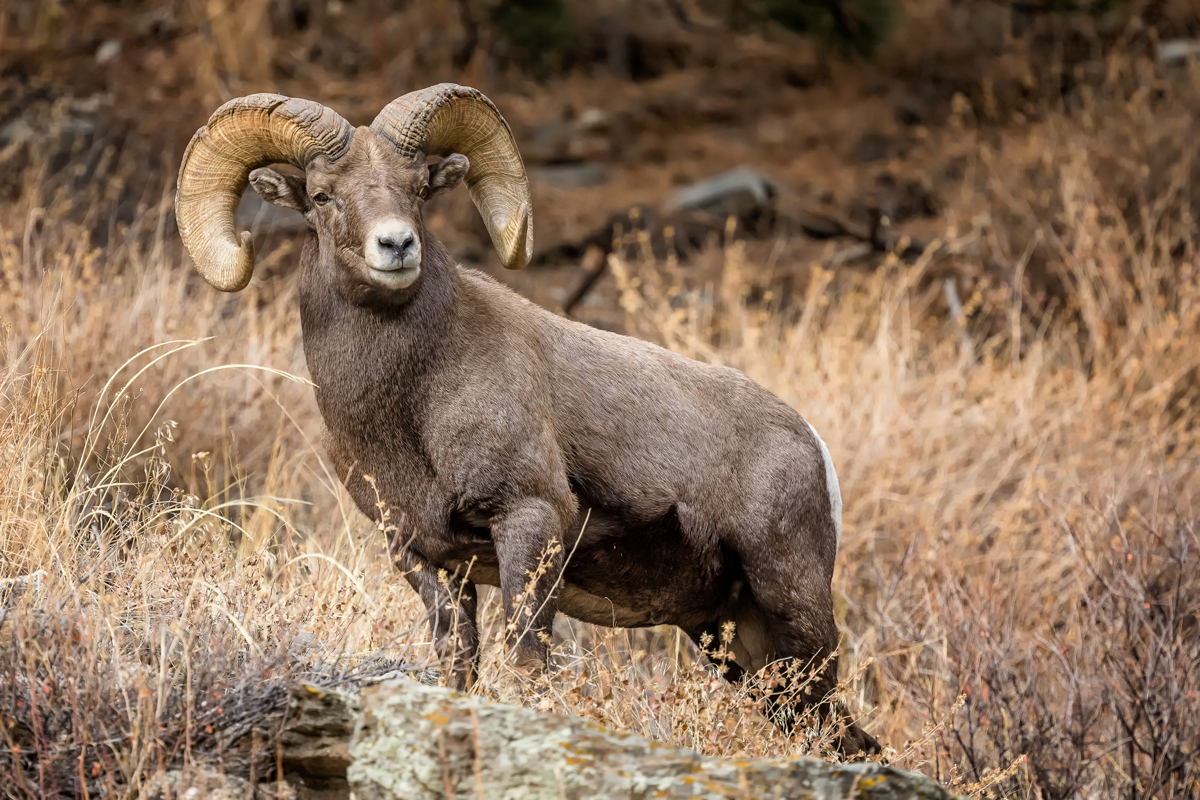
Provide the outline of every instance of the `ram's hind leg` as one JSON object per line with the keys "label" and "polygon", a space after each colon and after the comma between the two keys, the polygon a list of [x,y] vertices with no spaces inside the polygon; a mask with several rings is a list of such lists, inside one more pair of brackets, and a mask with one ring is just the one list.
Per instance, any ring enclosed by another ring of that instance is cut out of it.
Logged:
{"label": "ram's hind leg", "polygon": [[[780,672],[776,687],[767,693],[767,711],[773,722],[784,730],[790,730],[803,718],[804,712],[814,708],[824,718],[844,719],[844,715],[833,696],[837,678],[837,632],[828,577],[820,570],[787,570],[782,563],[761,559],[746,570],[754,606],[759,610],[770,646],[768,670]],[[845,730],[838,742],[838,749],[844,756],[864,752],[880,752],[879,744],[850,721],[845,721]]]}
{"label": "ram's hind leg", "polygon": [[712,662],[720,667],[723,676],[729,683],[740,684],[748,673],[739,661],[731,648],[724,650],[721,639],[722,633],[722,622],[715,620],[708,623],[683,628],[701,652]]}

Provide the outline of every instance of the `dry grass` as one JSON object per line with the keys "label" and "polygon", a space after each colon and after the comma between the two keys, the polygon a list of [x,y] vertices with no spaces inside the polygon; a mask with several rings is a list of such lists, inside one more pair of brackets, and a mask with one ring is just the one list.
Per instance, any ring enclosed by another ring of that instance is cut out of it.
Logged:
{"label": "dry grass", "polygon": [[[721,281],[701,286],[677,263],[613,261],[631,330],[692,356],[738,367],[802,411],[831,445],[845,497],[845,533],[834,585],[848,702],[898,765],[926,771],[967,794],[1030,797],[1197,797],[1200,793],[1200,535],[1197,531],[1200,272],[1191,199],[1196,169],[1196,76],[1158,76],[1140,62],[1114,61],[1102,89],[989,145],[965,117],[958,144],[970,157],[942,244],[911,265],[890,258],[870,272],[815,270],[803,297],[749,299],[753,266],[738,244],[721,253]],[[431,659],[418,600],[387,563],[378,532],[354,511],[323,462],[315,404],[306,383],[292,278],[276,275],[231,298],[207,290],[186,265],[171,230],[168,189],[140,200],[132,226],[112,225],[103,249],[89,244],[95,215],[122,195],[112,184],[63,184],[33,158],[25,173],[34,188],[0,216],[0,579],[45,575],[7,588],[0,633],[0,786],[8,796],[137,795],[150,775],[169,766],[225,758],[253,712],[296,675],[351,670],[378,656],[420,665]],[[820,751],[820,731],[784,738],[752,709],[752,699],[722,683],[675,630],[606,631],[560,620],[556,633],[557,673],[541,687],[516,683],[500,661],[495,598],[484,604],[490,635],[480,692],[590,719],[717,755],[780,755]],[[944,277],[952,275],[964,298],[965,318],[954,321],[943,306]],[[291,256],[279,249],[263,273]]]}

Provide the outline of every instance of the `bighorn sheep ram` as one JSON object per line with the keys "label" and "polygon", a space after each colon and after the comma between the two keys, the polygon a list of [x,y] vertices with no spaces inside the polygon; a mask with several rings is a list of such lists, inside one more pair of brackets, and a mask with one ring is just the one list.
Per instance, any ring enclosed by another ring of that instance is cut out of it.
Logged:
{"label": "bighorn sheep ram", "polygon": [[[578,324],[537,307],[483,274],[458,266],[422,223],[422,202],[464,180],[506,268],[521,269],[532,257],[532,209],[525,171],[510,129],[491,101],[474,89],[445,83],[395,99],[369,126],[356,128],[319,103],[269,94],[251,95],[225,103],[193,137],[181,164],[176,205],[180,235],[205,281],[223,291],[239,291],[250,281],[255,260],[249,233],[235,231],[235,212],[248,180],[265,200],[303,213],[309,227],[300,259],[300,306],[304,345],[333,463],[361,511],[378,520],[383,502],[403,524],[392,545],[398,565],[431,612],[435,639],[460,688],[473,680],[478,648],[475,583],[500,587],[517,664],[545,665],[549,630],[556,610],[593,624],[615,626],[677,625],[697,641],[733,620],[731,680],[779,660],[826,666],[815,679],[814,698],[824,697],[835,681],[837,636],[831,601],[831,577],[840,537],[842,502],[829,451],[811,426],[795,411],[736,370],[699,363],[648,343]],[[850,724],[840,744],[845,752],[879,748],[872,738]],[[275,162],[304,169],[302,179],[266,169]],[[528,592],[531,574],[548,551],[552,560]]]}

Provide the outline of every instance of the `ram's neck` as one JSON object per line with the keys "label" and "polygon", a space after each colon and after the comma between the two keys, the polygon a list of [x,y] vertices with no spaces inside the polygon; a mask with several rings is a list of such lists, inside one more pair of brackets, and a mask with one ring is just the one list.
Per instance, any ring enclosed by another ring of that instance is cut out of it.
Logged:
{"label": "ram's neck", "polygon": [[400,418],[408,422],[401,427],[420,426],[419,416],[431,377],[456,345],[454,335],[460,274],[441,244],[428,237],[425,261],[427,265],[420,287],[409,302],[394,308],[367,308],[350,303],[337,290],[324,269],[312,259],[303,258],[300,305],[305,354],[316,389],[317,400],[328,426],[379,429],[375,422],[386,419],[390,423],[381,429],[394,429]]}

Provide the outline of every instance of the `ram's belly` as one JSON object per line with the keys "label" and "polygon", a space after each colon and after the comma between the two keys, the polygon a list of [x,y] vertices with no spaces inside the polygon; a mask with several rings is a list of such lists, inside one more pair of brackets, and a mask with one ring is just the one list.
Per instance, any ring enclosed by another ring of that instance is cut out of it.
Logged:
{"label": "ram's belly", "polygon": [[559,611],[567,616],[592,624],[610,627],[642,627],[659,624],[651,610],[643,607],[633,608],[613,600],[611,596],[594,594],[571,583],[566,583],[559,591]]}
{"label": "ram's belly", "polygon": [[[732,578],[719,553],[696,547],[685,538],[673,514],[645,526],[630,527],[616,517],[594,512],[581,536],[577,528],[569,534],[565,546],[566,569],[558,594],[559,610],[566,615],[593,624],[618,627],[639,627],[659,624],[694,625],[712,620],[729,593]],[[469,577],[475,583],[498,586],[500,578],[495,548],[489,542],[455,554],[451,567],[470,564]]]}

